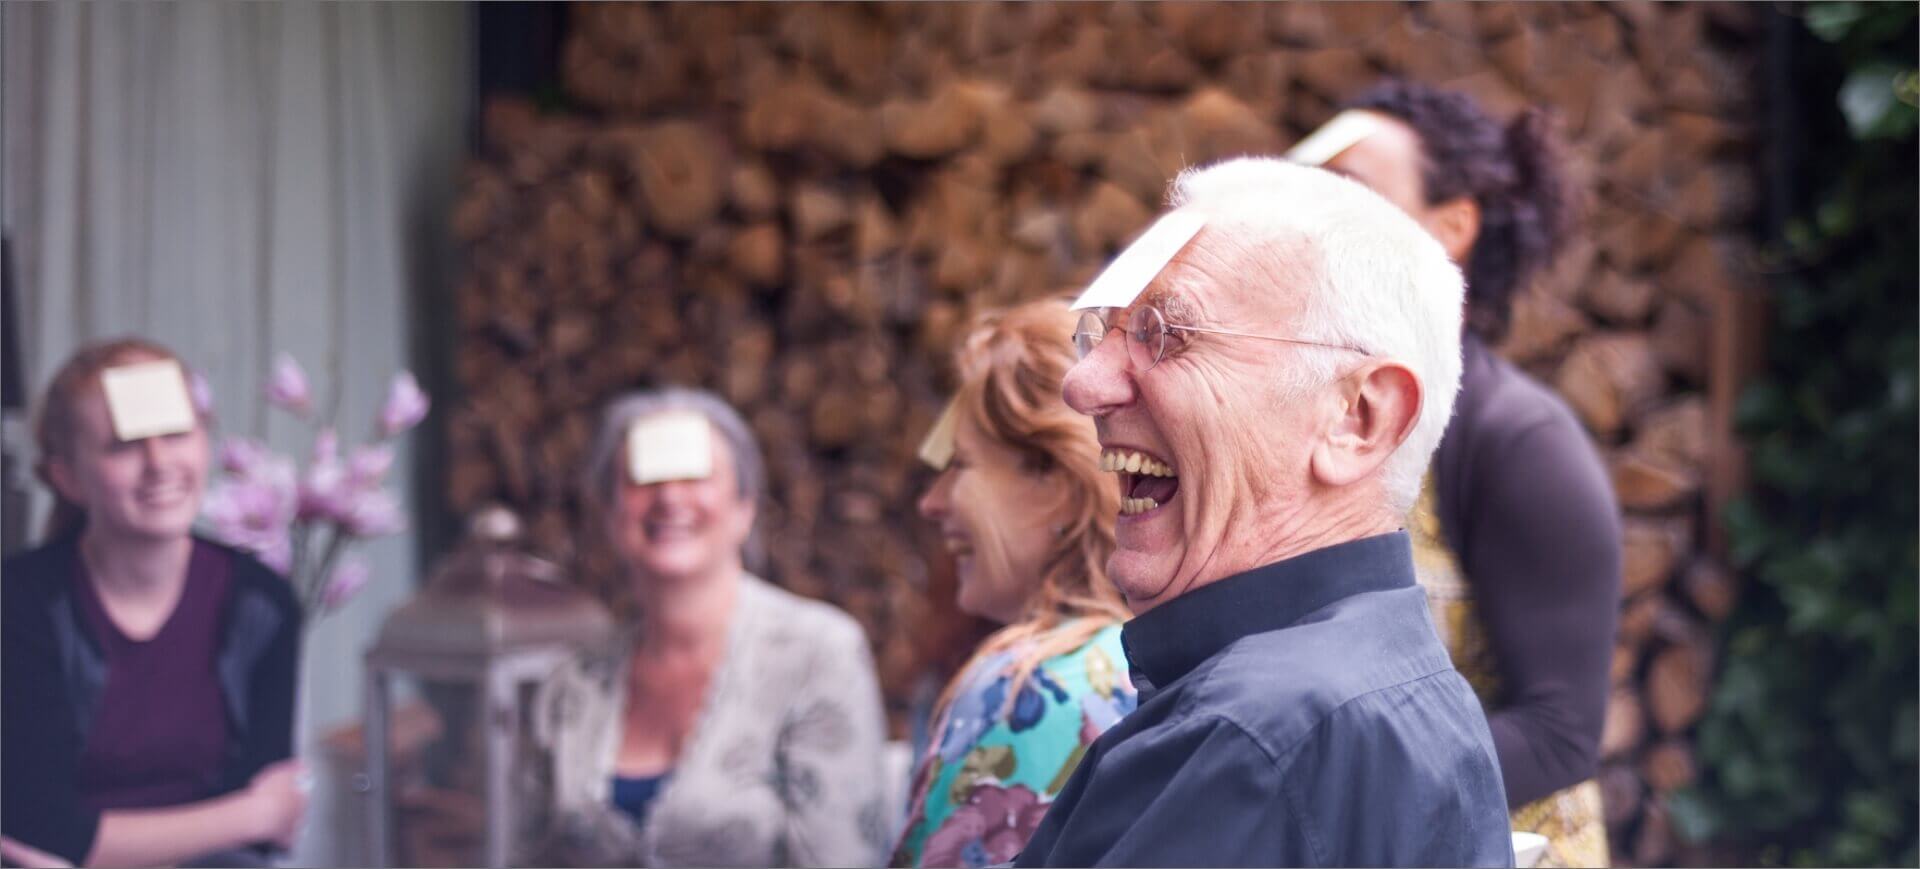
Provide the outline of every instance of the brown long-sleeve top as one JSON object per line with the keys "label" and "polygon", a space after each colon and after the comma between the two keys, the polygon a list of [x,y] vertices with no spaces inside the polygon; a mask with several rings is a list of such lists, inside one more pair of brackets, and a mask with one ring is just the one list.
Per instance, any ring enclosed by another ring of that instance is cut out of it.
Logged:
{"label": "brown long-sleeve top", "polygon": [[1622,550],[1620,513],[1607,474],[1586,432],[1562,400],[1469,335],[1463,342],[1464,370],[1454,418],[1433,461],[1438,507],[1446,540],[1470,583],[1501,683],[1500,697],[1487,710],[1510,805],[1517,808],[1596,774],[1619,604]]}

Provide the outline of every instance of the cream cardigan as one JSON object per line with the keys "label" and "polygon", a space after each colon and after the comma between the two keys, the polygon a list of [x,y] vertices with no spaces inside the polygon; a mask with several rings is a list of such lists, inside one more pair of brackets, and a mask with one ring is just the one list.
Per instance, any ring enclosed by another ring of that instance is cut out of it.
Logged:
{"label": "cream cardigan", "polygon": [[832,606],[792,594],[745,574],[723,654],[696,725],[642,827],[610,802],[610,781],[621,736],[630,643],[563,668],[544,687],[536,703],[538,739],[553,752],[553,831],[540,860],[573,865],[719,866],[871,866],[880,862],[891,820],[881,777],[884,720],[870,649],[859,624]]}

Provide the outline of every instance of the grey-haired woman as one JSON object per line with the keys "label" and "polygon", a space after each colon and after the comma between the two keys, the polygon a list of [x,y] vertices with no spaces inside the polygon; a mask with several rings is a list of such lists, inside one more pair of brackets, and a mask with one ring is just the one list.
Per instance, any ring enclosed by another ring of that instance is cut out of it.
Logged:
{"label": "grey-haired woman", "polygon": [[549,683],[541,701],[542,729],[555,754],[555,837],[549,859],[575,864],[740,866],[873,865],[879,858],[891,817],[882,797],[880,762],[885,728],[869,645],[857,623],[834,607],[784,591],[751,574],[745,566],[765,477],[758,447],[736,411],[705,391],[671,388],[628,395],[612,403],[604,414],[586,479],[590,532],[607,535],[638,613],[616,652],[569,667]]}

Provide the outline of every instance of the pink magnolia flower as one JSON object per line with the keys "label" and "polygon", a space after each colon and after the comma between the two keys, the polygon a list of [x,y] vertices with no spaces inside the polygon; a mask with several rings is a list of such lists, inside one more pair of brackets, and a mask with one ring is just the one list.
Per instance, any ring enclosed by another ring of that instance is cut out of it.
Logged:
{"label": "pink magnolia flower", "polygon": [[290,355],[283,352],[278,356],[266,390],[268,402],[303,417],[311,411],[312,395],[304,370]]}
{"label": "pink magnolia flower", "polygon": [[214,397],[210,384],[204,376],[198,371],[190,371],[188,378],[188,387],[191,400],[195,410],[202,416],[209,416],[214,411]]}
{"label": "pink magnolia flower", "polygon": [[313,444],[313,464],[330,463],[337,463],[339,456],[339,439],[335,430],[331,425],[322,428],[316,433]]}
{"label": "pink magnolia flower", "polygon": [[370,444],[355,449],[348,460],[347,467],[347,476],[350,484],[357,488],[374,488],[382,484],[394,461],[394,449],[384,444]]}
{"label": "pink magnolia flower", "polygon": [[379,421],[381,437],[391,437],[415,426],[426,416],[430,407],[430,401],[411,372],[404,370],[395,375]]}
{"label": "pink magnolia flower", "polygon": [[380,489],[354,491],[347,501],[345,510],[340,519],[342,529],[352,536],[361,538],[382,536],[397,533],[407,528],[406,518],[399,502],[387,491]]}
{"label": "pink magnolia flower", "polygon": [[341,560],[334,568],[322,593],[322,605],[328,610],[333,610],[342,606],[361,588],[366,584],[371,575],[368,566],[360,559],[349,557]]}
{"label": "pink magnolia flower", "polygon": [[221,469],[226,473],[242,479],[250,479],[258,475],[261,469],[267,462],[271,453],[263,443],[255,439],[240,437],[228,437],[223,440],[220,458]]}
{"label": "pink magnolia flower", "polygon": [[284,573],[290,568],[291,555],[289,529],[297,513],[298,495],[291,463],[280,457],[266,457],[254,470],[252,476],[224,481],[209,491],[202,509],[214,536],[239,548],[256,553],[270,566]]}
{"label": "pink magnolia flower", "polygon": [[330,427],[321,430],[316,436],[312,461],[300,482],[298,517],[302,520],[344,520],[355,492],[349,480],[346,465],[340,460],[337,436]]}

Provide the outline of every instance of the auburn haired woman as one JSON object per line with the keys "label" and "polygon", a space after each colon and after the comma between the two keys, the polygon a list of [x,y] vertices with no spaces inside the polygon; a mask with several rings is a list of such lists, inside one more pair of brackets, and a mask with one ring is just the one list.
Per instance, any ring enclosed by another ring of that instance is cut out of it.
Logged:
{"label": "auburn haired woman", "polygon": [[935,714],[930,744],[914,773],[907,824],[892,862],[907,866],[978,866],[1009,861],[1017,855],[1088,744],[1137,704],[1120,643],[1120,623],[1129,613],[1105,574],[1119,503],[1114,477],[1102,470],[1093,422],[1064,405],[1060,393],[1063,374],[1077,360],[1069,340],[1077,318],[1062,301],[1045,299],[989,314],[978,321],[956,354],[960,384],[947,414],[922,453],[941,470],[919,504],[921,515],[938,524],[956,566],[960,608],[1007,625],[988,638],[947,688]]}
{"label": "auburn haired woman", "polygon": [[300,613],[287,582],[249,555],[192,535],[209,466],[208,430],[176,355],[150,342],[124,339],[82,349],[57,372],[43,400],[36,423],[39,475],[58,495],[48,542],[4,561],[2,711],[5,834],[38,861],[111,866],[266,864],[266,845],[290,845],[306,803],[291,749]]}

